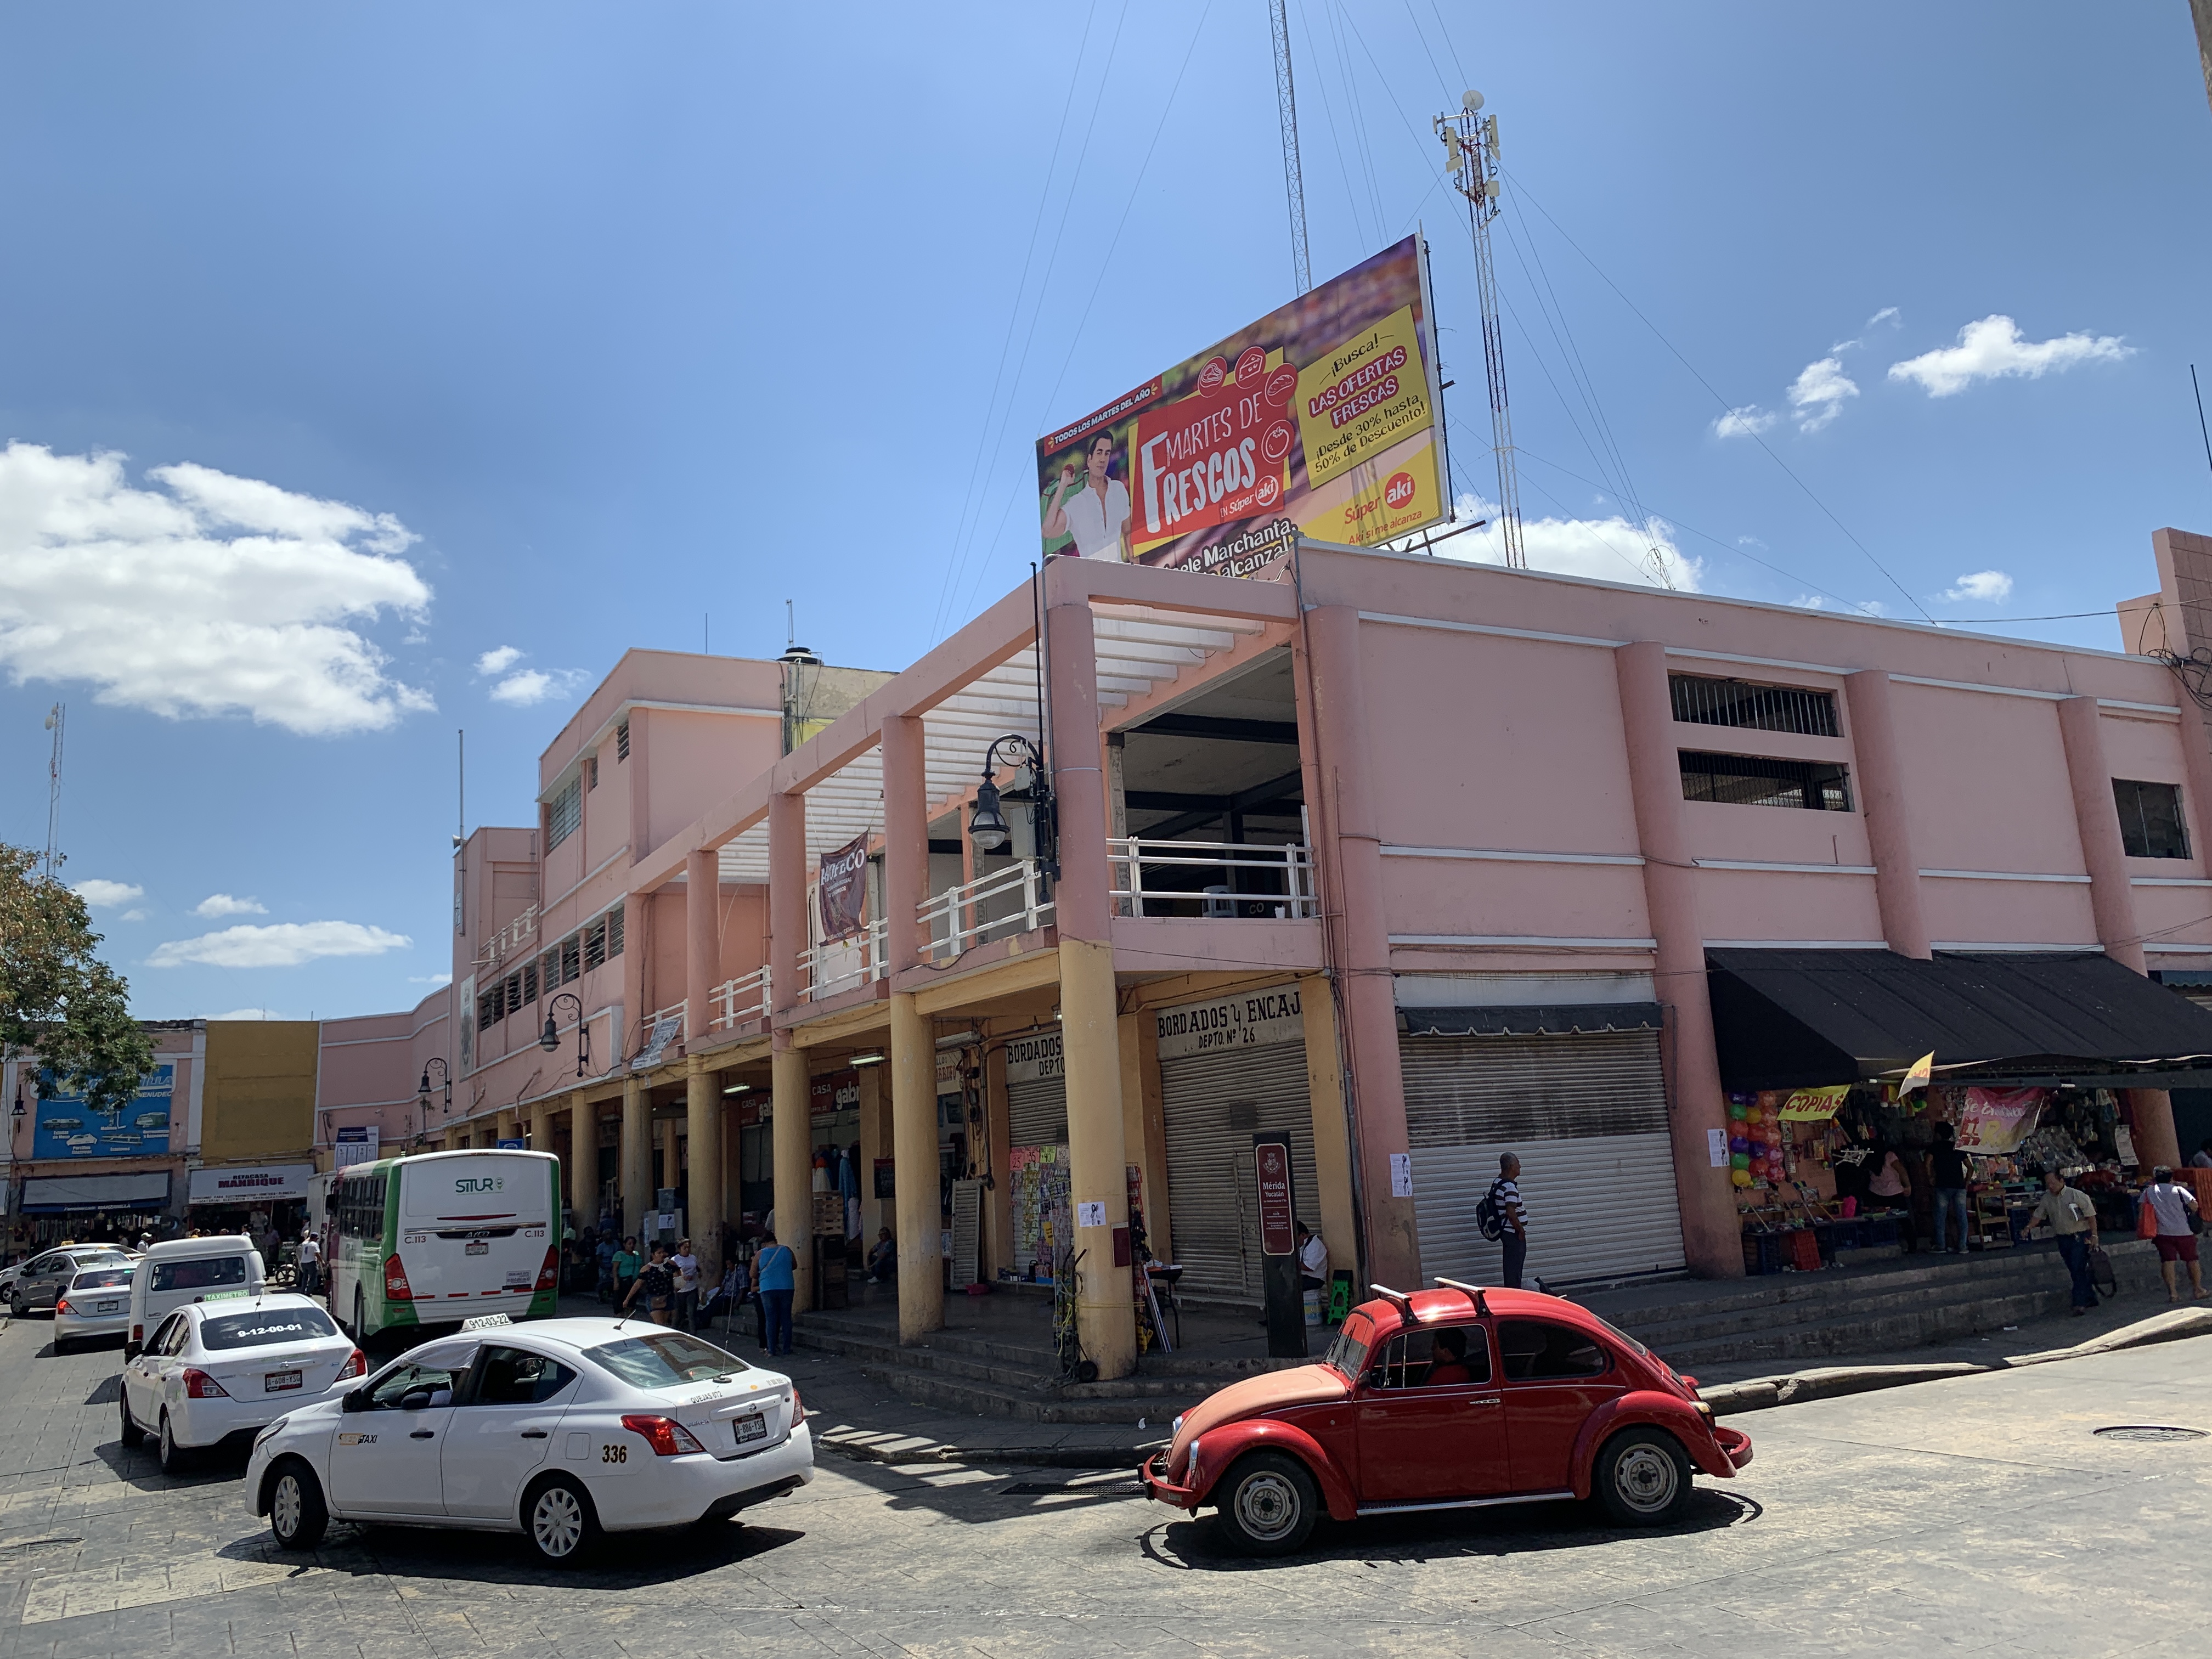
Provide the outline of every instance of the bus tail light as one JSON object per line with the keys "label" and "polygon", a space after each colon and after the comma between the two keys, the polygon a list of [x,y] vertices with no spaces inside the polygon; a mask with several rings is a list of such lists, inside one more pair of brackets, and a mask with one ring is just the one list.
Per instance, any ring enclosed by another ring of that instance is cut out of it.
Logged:
{"label": "bus tail light", "polygon": [[558,1281],[558,1245],[549,1245],[534,1288],[536,1291],[542,1292],[556,1289]]}
{"label": "bus tail light", "polygon": [[384,1266],[385,1294],[388,1300],[412,1302],[412,1292],[402,1259],[397,1254],[386,1258]]}
{"label": "bus tail light", "polygon": [[336,1380],[342,1381],[364,1376],[367,1370],[365,1355],[362,1350],[356,1347],[338,1373]]}
{"label": "bus tail light", "polygon": [[623,1416],[623,1427],[647,1439],[657,1457],[702,1452],[704,1449],[699,1441],[680,1424],[665,1416],[635,1414]]}
{"label": "bus tail light", "polygon": [[216,1380],[205,1372],[196,1368],[186,1368],[182,1376],[188,1398],[193,1399],[228,1398],[228,1392]]}

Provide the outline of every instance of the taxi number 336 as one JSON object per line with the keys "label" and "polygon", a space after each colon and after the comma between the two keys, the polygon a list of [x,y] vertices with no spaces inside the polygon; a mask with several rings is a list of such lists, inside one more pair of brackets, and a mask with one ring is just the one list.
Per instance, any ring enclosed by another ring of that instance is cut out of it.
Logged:
{"label": "taxi number 336", "polygon": [[628,1448],[624,1445],[616,1444],[603,1444],[602,1449],[602,1462],[605,1463],[622,1463],[627,1461]]}

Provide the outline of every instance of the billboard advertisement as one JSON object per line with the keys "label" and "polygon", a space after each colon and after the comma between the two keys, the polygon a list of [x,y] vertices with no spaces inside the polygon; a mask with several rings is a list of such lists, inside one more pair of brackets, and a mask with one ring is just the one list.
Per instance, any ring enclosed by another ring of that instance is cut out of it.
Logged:
{"label": "billboard advertisement", "polygon": [[1319,540],[1367,546],[1414,532],[1447,517],[1432,322],[1417,235],[1408,238],[1037,442],[1039,507],[1045,554],[1102,558],[1230,575],[1254,574],[1285,555],[1295,532]]}
{"label": "billboard advertisement", "polygon": [[163,1063],[142,1077],[134,1099],[117,1111],[102,1111],[91,1108],[82,1095],[61,1093],[40,1098],[37,1104],[32,1157],[42,1159],[165,1156],[170,1152],[170,1116],[174,1089],[174,1066]]}

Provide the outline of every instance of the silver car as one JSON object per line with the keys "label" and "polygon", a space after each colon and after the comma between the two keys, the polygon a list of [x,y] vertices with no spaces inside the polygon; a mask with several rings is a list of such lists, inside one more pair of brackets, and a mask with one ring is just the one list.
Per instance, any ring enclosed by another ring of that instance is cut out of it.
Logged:
{"label": "silver car", "polygon": [[22,1266],[8,1293],[9,1310],[18,1320],[33,1310],[51,1310],[81,1269],[91,1266],[127,1266],[131,1259],[112,1244],[68,1245],[41,1253]]}
{"label": "silver car", "polygon": [[56,1303],[52,1337],[55,1354],[65,1353],[76,1343],[104,1337],[123,1337],[129,1328],[131,1281],[136,1269],[135,1263],[93,1264],[81,1269]]}

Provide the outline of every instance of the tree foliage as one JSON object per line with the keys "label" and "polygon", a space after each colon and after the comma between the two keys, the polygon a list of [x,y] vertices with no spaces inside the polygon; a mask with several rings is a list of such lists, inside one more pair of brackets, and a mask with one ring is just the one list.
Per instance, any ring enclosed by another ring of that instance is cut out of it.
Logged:
{"label": "tree foliage", "polygon": [[96,1110],[126,1106],[155,1063],[151,1043],[129,1011],[127,982],[95,954],[102,936],[94,932],[83,899],[60,884],[34,874],[40,854],[0,842],[0,1040],[10,1051],[34,1050],[43,1063],[39,1092],[50,1095],[57,1081],[83,1095]]}

